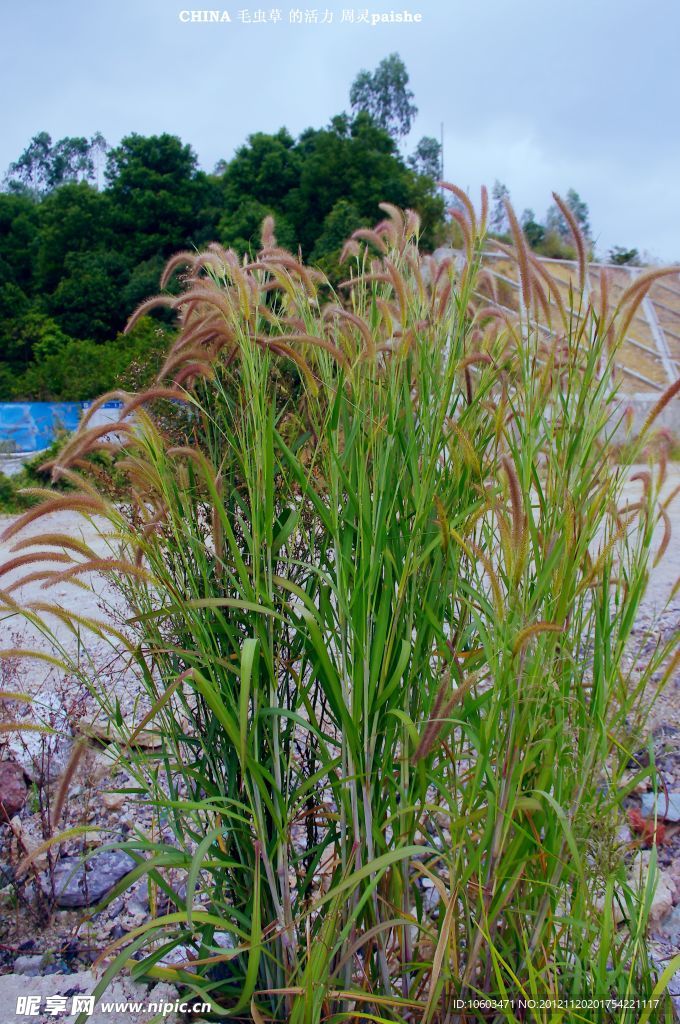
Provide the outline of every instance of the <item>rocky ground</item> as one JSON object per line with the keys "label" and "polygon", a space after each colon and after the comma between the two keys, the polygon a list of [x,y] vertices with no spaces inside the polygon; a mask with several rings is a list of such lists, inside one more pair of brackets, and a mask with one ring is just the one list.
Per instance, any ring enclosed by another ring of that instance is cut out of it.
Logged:
{"label": "rocky ground", "polygon": [[[33,703],[0,700],[0,909],[3,915],[0,943],[0,1007],[15,1007],[16,996],[31,992],[49,995],[91,991],[95,980],[88,969],[108,943],[148,920],[151,913],[147,884],[141,880],[122,893],[102,912],[95,906],[133,866],[126,854],[101,849],[151,822],[130,791],[135,783],[109,750],[104,723],[87,688],[51,666],[10,656],[0,660],[0,691],[28,693]],[[649,946],[661,969],[680,948],[680,670],[651,707],[647,737],[641,736],[637,762],[630,765],[631,778],[649,756],[647,745],[650,736],[661,790],[656,811],[665,835],[657,831],[660,878],[653,909]],[[671,634],[680,628],[680,596],[670,598],[680,570],[680,499],[670,508],[673,538],[667,555],[655,570],[636,625],[632,656],[643,661],[660,631]],[[54,615],[51,622],[59,642],[97,665],[97,684],[118,697],[123,715],[140,715],[136,682],[127,665],[100,640],[88,642],[72,636]],[[50,802],[75,744],[82,738],[84,751],[73,776],[59,826],[60,832],[84,826],[85,830],[70,836],[55,851],[40,849],[49,832]],[[651,783],[644,779],[625,800],[629,819],[623,839],[646,847],[645,833],[655,809]],[[91,592],[64,586],[51,596],[64,605],[75,600],[81,615],[115,618],[118,614],[112,595],[100,587]],[[49,649],[48,641],[37,630],[11,617],[0,621],[0,649],[23,647]],[[88,524],[69,513],[56,513],[39,529],[69,533],[75,528],[98,553],[108,553],[107,544],[97,535],[96,524]],[[2,731],[3,723],[29,724],[37,717],[53,726],[54,734]],[[46,599],[37,580],[14,594],[21,600]],[[680,464],[670,469],[666,492],[680,484]],[[153,1014],[127,1014],[120,1019],[132,1024],[150,1019]],[[634,865],[644,873],[649,854],[642,848]],[[10,557],[11,543],[0,542],[0,566]],[[1,587],[10,586],[16,574],[11,570],[0,579]],[[629,484],[630,500],[635,500],[640,482]],[[32,856],[28,870],[17,872],[25,857]],[[672,984],[680,1005],[680,975]],[[92,1017],[113,1024],[115,1015]],[[46,1015],[31,1019],[48,1021],[56,1018]],[[84,865],[81,859],[87,849],[91,856]]]}
{"label": "rocky ground", "polygon": [[[0,691],[30,695],[31,703],[0,699],[0,729],[13,723],[23,726],[39,721],[55,730],[50,736],[30,731],[0,732],[0,1021],[4,1007],[15,1007],[17,996],[33,992],[42,996],[66,994],[69,1010],[75,994],[92,992],[96,977],[89,969],[107,944],[148,920],[151,914],[147,884],[140,880],[98,913],[92,910],[135,865],[128,855],[105,847],[129,836],[131,828],[150,826],[152,818],[128,791],[136,784],[117,761],[108,744],[104,719],[87,686],[44,662],[9,656],[0,660]],[[140,717],[139,688],[127,663],[103,641],[85,633],[76,639],[56,615],[46,616],[57,642],[73,654],[77,651],[82,664],[96,666],[95,685],[117,699],[125,718]],[[65,585],[46,592],[38,579],[12,593],[20,602],[39,600],[77,607],[81,615],[115,622],[121,619],[113,597],[99,579],[89,579],[92,591]],[[95,526],[70,513],[57,512],[25,532],[75,533],[102,556],[112,553]],[[40,849],[50,834],[49,819],[62,774],[78,742],[83,750],[71,779],[58,830],[62,834],[86,826],[52,850]],[[0,620],[0,649],[51,650],[51,641],[21,619],[10,617]],[[147,994],[146,988],[124,980],[105,1001],[170,1002],[178,998],[172,986],[162,985]],[[154,1018],[154,1012],[105,1013],[96,1008],[92,1021],[138,1024]],[[0,565],[10,559],[11,542],[0,542]],[[10,587],[19,574],[15,569],[2,575],[0,586]],[[21,872],[20,864],[31,855],[30,869]],[[0,531],[13,520],[9,517],[0,517]],[[180,1015],[172,1013],[162,1019],[179,1022]],[[44,1012],[37,1021],[56,1019]]]}

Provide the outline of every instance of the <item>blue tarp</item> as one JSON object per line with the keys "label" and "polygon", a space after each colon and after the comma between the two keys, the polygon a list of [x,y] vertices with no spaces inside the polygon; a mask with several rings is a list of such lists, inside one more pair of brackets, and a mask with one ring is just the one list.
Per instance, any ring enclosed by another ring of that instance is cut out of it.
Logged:
{"label": "blue tarp", "polygon": [[[35,452],[43,450],[49,446],[61,430],[72,431],[77,428],[82,412],[92,404],[89,402],[17,402],[13,403],[0,403],[0,444],[5,451],[26,452]],[[114,406],[119,407],[123,403],[107,403],[105,407]]]}

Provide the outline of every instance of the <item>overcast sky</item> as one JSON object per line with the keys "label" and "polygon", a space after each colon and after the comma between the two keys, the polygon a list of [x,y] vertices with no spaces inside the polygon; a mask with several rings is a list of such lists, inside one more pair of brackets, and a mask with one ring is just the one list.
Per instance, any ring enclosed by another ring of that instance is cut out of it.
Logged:
{"label": "overcast sky", "polygon": [[[112,145],[127,133],[173,132],[193,146],[204,169],[211,170],[219,158],[229,158],[252,131],[274,131],[284,125],[295,135],[308,126],[320,127],[348,106],[349,85],[361,68],[373,69],[388,54],[397,50],[406,63],[419,114],[406,151],[423,135],[438,135],[443,121],[446,177],[476,194],[481,183],[506,182],[518,212],[529,206],[543,216],[552,192],[575,188],[588,203],[599,253],[616,244],[635,247],[663,260],[680,260],[680,60],[680,4],[673,0],[464,0],[372,0],[367,6],[329,0],[297,4],[246,3],[202,4],[230,13],[231,23],[184,24],[179,16],[190,4],[166,0],[4,0],[0,28],[0,73],[3,111],[0,138],[0,170],[4,172],[36,132],[47,130],[55,140],[66,135],[90,135],[99,129]],[[370,25],[356,20],[367,9],[370,16],[394,10],[422,14],[421,24]],[[317,11],[318,24],[289,24],[290,11]],[[280,11],[281,21],[256,22],[257,10]],[[341,21],[343,9],[354,11],[355,23]],[[250,24],[238,20],[242,10],[250,14]]]}

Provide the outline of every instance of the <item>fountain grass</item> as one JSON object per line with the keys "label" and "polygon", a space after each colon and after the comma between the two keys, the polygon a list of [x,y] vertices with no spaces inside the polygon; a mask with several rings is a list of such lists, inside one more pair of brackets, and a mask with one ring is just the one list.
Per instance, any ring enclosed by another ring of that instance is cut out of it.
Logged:
{"label": "fountain grass", "polygon": [[[643,693],[670,653],[670,642],[630,665],[631,633],[647,582],[665,464],[653,444],[639,503],[623,506],[623,481],[655,427],[614,458],[613,439],[622,419],[614,361],[630,314],[656,276],[650,274],[607,309],[607,297],[573,293],[566,309],[545,268],[532,261],[514,225],[523,300],[519,318],[486,304],[478,287],[486,205],[479,216],[465,194],[451,187],[466,243],[465,256],[436,262],[418,251],[418,218],[389,206],[375,231],[358,231],[343,252],[349,274],[336,296],[320,274],[277,246],[271,221],[264,224],[262,250],[248,261],[220,248],[177,255],[167,273],[185,267],[182,293],[159,300],[177,310],[180,331],[154,388],[125,400],[118,437],[86,423],[58,455],[52,472],[78,489],[34,507],[4,532],[12,536],[56,507],[99,516],[113,539],[108,560],[36,535],[21,551],[50,550],[69,556],[45,571],[45,586],[81,583],[85,573],[103,574],[125,601],[129,618],[121,631],[60,608],[76,634],[88,629],[128,655],[146,695],[146,707],[131,721],[98,685],[92,667],[56,649],[55,658],[88,680],[108,718],[111,739],[157,825],[119,844],[139,861],[136,871],[108,895],[111,902],[135,876],[147,878],[156,915],[109,947],[100,992],[117,971],[172,981],[214,1006],[216,1017],[297,1024],[349,1021],[637,1021],[636,999],[660,996],[644,940],[657,856],[641,889],[627,878],[622,799],[655,768],[641,766],[622,782],[646,715]],[[127,481],[126,502],[112,500],[78,468],[85,456],[112,446]],[[185,443],[168,434],[152,410],[177,399],[192,411]],[[5,592],[5,607],[49,627],[48,605],[21,607]],[[574,1009],[583,997],[625,1002]],[[662,999],[652,1019],[671,1019]],[[552,334],[537,322],[550,313]],[[178,949],[185,962],[165,962]]]}

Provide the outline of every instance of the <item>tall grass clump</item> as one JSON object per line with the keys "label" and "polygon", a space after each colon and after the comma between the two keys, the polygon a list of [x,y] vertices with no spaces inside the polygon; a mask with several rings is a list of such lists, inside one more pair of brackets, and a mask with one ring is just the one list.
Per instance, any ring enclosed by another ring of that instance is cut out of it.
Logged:
{"label": "tall grass clump", "polygon": [[[178,253],[164,278],[183,268],[183,293],[150,300],[176,309],[180,330],[154,388],[126,399],[116,438],[85,423],[54,463],[53,474],[81,486],[30,511],[5,531],[8,538],[57,507],[97,518],[112,550],[106,559],[45,533],[22,543],[21,552],[54,550],[60,558],[44,585],[82,584],[85,573],[103,574],[118,591],[126,609],[121,630],[59,609],[78,634],[88,629],[128,654],[145,698],[132,721],[89,675],[122,758],[158,824],[124,843],[166,910],[112,945],[102,985],[125,965],[137,976],[165,977],[212,1001],[218,1015],[259,1022],[519,1020],[638,1020],[639,1008],[559,1009],[549,1001],[650,997],[655,983],[644,943],[656,861],[642,890],[627,878],[626,850],[618,841],[624,770],[639,738],[642,690],[668,653],[659,646],[642,668],[628,661],[632,628],[647,582],[664,466],[650,466],[634,506],[621,501],[627,467],[610,458],[610,443],[621,420],[614,363],[627,323],[655,276],[640,278],[614,308],[582,286],[567,307],[546,271],[528,252],[512,212],[522,291],[522,312],[517,319],[484,300],[485,195],[480,217],[465,194],[451,187],[466,245],[464,256],[439,262],[418,253],[418,216],[389,207],[375,231],[358,230],[344,250],[348,278],[334,295],[320,274],[277,246],[271,221],[264,222],[262,250],[250,261],[214,245],[203,253]],[[110,501],[77,471],[87,454],[113,446],[129,484],[126,503]],[[177,445],[160,426],[153,409],[176,399],[191,408],[193,442]],[[20,609],[6,593],[7,608],[49,625],[49,604]]]}

